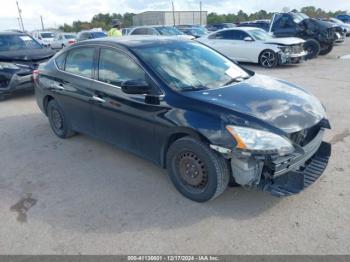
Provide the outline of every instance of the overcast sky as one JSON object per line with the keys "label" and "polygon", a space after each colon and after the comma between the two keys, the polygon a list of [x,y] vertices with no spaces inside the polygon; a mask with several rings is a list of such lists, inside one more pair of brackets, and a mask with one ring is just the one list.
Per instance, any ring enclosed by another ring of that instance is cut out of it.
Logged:
{"label": "overcast sky", "polygon": [[[149,10],[171,10],[171,1],[159,0],[98,0],[19,0],[25,27],[26,30],[32,30],[40,27],[40,15],[43,15],[45,27],[56,27],[64,23],[70,23],[74,20],[90,20],[94,14],[101,13],[114,12],[118,13],[131,12],[136,13]],[[298,9],[309,4],[327,10],[346,10],[350,11],[350,0],[274,0],[267,1],[263,0],[202,0],[203,6],[203,10],[220,13],[236,12],[241,9],[248,13],[254,12],[263,9],[270,11],[281,11],[283,7],[295,8]],[[16,0],[1,0],[0,19],[0,30],[18,28],[18,14],[16,4]],[[176,10],[199,10],[199,0],[174,0]]]}

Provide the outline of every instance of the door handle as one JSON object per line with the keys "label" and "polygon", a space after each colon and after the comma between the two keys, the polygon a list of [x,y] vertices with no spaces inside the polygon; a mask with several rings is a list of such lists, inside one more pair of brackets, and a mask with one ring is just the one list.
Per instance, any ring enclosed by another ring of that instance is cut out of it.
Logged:
{"label": "door handle", "polygon": [[92,99],[97,102],[102,103],[106,102],[107,101],[97,96],[93,96]]}
{"label": "door handle", "polygon": [[53,84],[53,88],[61,90],[64,90],[65,89],[62,84]]}

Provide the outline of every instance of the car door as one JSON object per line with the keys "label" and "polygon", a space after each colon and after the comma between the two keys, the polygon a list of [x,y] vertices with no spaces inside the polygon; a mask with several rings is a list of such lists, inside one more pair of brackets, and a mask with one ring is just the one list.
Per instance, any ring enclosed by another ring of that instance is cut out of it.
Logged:
{"label": "car door", "polygon": [[133,95],[124,93],[121,89],[121,85],[123,81],[132,80],[147,80],[145,72],[130,56],[123,52],[116,49],[102,48],[100,50],[97,79],[93,86],[94,94],[99,100],[95,101],[93,108],[93,116],[96,133],[99,137],[119,147],[135,153],[151,160],[159,159],[159,149],[155,148],[154,133],[156,115],[162,110],[157,103],[149,102],[147,96],[143,95]]}
{"label": "car door", "polygon": [[83,133],[94,135],[94,131],[92,121],[92,105],[93,93],[91,89],[93,81],[95,57],[97,55],[95,47],[90,46],[88,47],[76,47],[56,58],[56,64],[58,68],[58,72],[51,80],[51,91],[55,94],[55,98],[61,106],[64,112],[72,126],[73,130]]}
{"label": "car door", "polygon": [[293,20],[293,18],[288,14],[284,14],[277,18],[272,27],[272,31],[276,37],[292,37],[297,35],[297,26]]}
{"label": "car door", "polygon": [[[260,53],[263,49],[261,45],[262,45],[260,41],[255,41],[253,37],[246,32],[242,30],[239,30],[235,29],[233,34],[232,35],[232,39],[235,43],[234,48],[236,50],[234,50],[237,54],[237,61],[244,62],[257,62]],[[252,40],[247,40],[250,38]]]}

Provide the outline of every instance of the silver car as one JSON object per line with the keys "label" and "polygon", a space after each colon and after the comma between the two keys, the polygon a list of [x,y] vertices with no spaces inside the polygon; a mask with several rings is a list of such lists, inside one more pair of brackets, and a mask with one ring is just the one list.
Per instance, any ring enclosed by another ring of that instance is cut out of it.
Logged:
{"label": "silver car", "polygon": [[76,34],[72,33],[57,33],[55,37],[51,44],[51,48],[54,49],[61,49],[65,47],[73,44],[76,43]]}

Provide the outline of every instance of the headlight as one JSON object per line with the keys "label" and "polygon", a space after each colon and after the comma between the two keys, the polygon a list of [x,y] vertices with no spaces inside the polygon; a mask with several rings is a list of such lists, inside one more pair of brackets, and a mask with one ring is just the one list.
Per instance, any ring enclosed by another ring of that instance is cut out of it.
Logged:
{"label": "headlight", "polygon": [[282,52],[286,54],[290,54],[292,51],[291,47],[287,46],[279,46],[279,48]]}
{"label": "headlight", "polygon": [[294,151],[294,148],[290,141],[278,135],[268,132],[250,128],[229,125],[225,127],[232,136],[233,136],[237,143],[236,147],[240,149],[254,151],[262,153],[277,153],[282,156],[290,153]]}
{"label": "headlight", "polygon": [[0,62],[0,69],[20,69],[19,67],[12,63]]}

